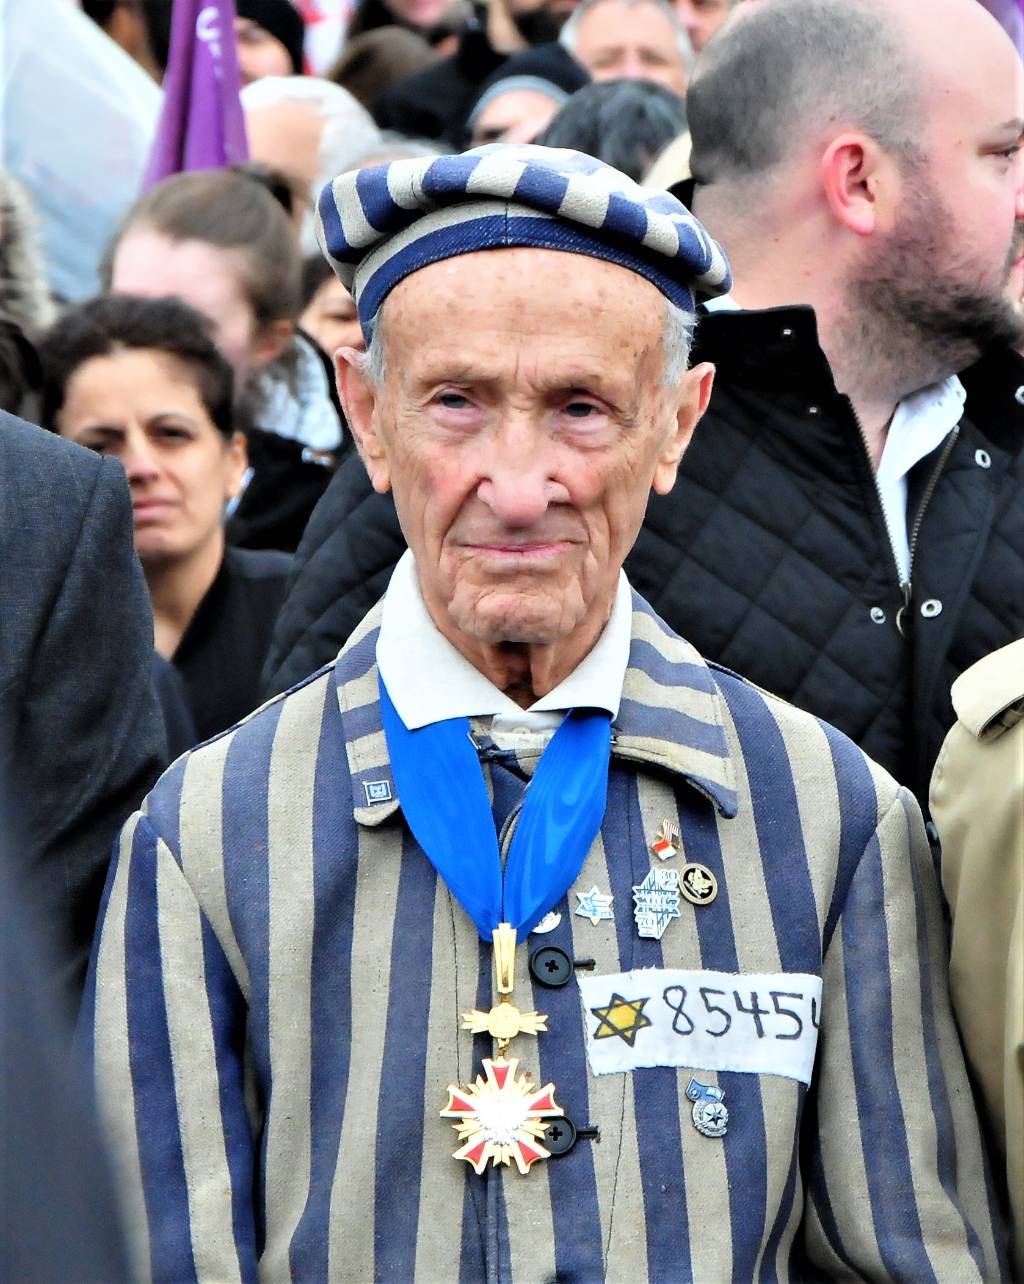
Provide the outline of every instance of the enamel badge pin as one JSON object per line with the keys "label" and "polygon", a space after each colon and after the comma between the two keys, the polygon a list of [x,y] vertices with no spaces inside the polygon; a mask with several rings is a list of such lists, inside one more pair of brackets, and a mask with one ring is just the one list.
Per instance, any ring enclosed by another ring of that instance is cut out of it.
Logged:
{"label": "enamel badge pin", "polygon": [[553,910],[547,913],[536,925],[532,930],[532,934],[537,935],[547,934],[555,929],[561,923],[561,913]]}
{"label": "enamel badge pin", "polygon": [[684,897],[691,903],[698,906],[710,904],[716,898],[718,890],[717,881],[711,870],[706,866],[696,861],[684,865],[679,873],[679,886]]}
{"label": "enamel badge pin", "polygon": [[652,867],[641,884],[632,888],[635,905],[634,915],[639,936],[648,938],[661,939],[670,921],[680,917],[679,904],[679,871],[669,868],[660,869]]}
{"label": "enamel badge pin", "polygon": [[679,828],[674,822],[667,819],[662,822],[650,849],[663,861],[671,858],[678,854],[681,849],[681,836]]}
{"label": "enamel badge pin", "polygon": [[724,1092],[719,1088],[699,1082],[692,1077],[686,1091],[687,1098],[693,1103],[691,1111],[692,1120],[698,1132],[707,1137],[716,1138],[723,1136],[728,1129],[729,1112],[723,1103]]}
{"label": "enamel badge pin", "polygon": [[602,894],[595,884],[587,893],[575,893],[579,903],[575,911],[576,915],[589,919],[592,925],[596,926],[603,920],[613,920],[613,914],[611,908],[614,896]]}

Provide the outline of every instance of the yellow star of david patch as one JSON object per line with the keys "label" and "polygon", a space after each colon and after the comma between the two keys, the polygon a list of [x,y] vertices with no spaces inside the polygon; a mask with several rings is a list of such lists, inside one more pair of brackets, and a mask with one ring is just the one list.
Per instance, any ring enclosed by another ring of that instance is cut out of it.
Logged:
{"label": "yellow star of david patch", "polygon": [[599,1018],[599,1023],[593,1034],[594,1040],[615,1037],[621,1038],[631,1047],[635,1046],[636,1037],[640,1031],[652,1025],[651,1019],[644,1014],[643,1009],[650,997],[629,1000],[614,992],[608,1005],[591,1009],[592,1014]]}

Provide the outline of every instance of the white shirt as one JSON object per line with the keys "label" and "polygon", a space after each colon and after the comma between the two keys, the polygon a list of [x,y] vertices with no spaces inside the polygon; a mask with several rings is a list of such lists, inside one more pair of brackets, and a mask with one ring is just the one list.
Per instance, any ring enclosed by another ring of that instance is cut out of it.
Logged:
{"label": "white shirt", "polygon": [[437,629],[422,599],[412,553],[407,551],[397,564],[384,599],[376,652],[377,664],[397,713],[410,731],[452,717],[491,718],[489,735],[500,748],[512,748],[540,736],[546,739],[558,728],[566,710],[576,707],[597,707],[617,716],[630,646],[632,626],[631,590],[622,571],[609,620],[587,657],[559,685],[524,711],[471,664]]}
{"label": "white shirt", "polygon": [[[936,450],[962,418],[967,393],[955,375],[914,393],[899,403],[889,427],[876,475],[882,506],[890,541],[902,584],[910,581],[911,559],[907,521],[907,477],[916,464]],[[731,296],[726,295],[705,301],[705,311],[740,311],[740,307]]]}
{"label": "white shirt", "polygon": [[938,448],[962,417],[967,393],[955,375],[906,397],[898,404],[888,431],[876,475],[889,534],[902,583],[909,582],[911,573],[909,539],[907,520],[907,476],[914,466]]}

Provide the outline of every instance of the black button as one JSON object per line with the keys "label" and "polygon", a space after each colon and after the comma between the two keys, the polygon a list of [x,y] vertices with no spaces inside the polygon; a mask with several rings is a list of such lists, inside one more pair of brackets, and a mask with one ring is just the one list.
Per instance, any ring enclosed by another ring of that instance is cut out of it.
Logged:
{"label": "black button", "polygon": [[542,1137],[543,1143],[552,1156],[560,1156],[566,1154],[575,1145],[577,1138],[577,1129],[569,1117],[554,1118],[546,1127]]}
{"label": "black button", "polygon": [[553,946],[545,946],[534,951],[529,960],[530,973],[537,982],[549,988],[560,988],[566,985],[573,976],[573,967],[569,956],[560,948]]}

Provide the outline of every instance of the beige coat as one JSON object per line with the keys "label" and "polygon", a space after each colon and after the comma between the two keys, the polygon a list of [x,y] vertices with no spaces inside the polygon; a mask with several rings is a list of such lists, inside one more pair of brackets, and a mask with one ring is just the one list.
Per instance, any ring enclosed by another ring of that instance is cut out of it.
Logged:
{"label": "beige coat", "polygon": [[983,1095],[985,1110],[1005,1163],[1014,1227],[1014,1259],[1017,1277],[1024,1280],[1024,638],[986,657],[963,674],[951,689],[958,720],[947,737],[931,782],[931,810],[942,841],[942,880],[952,915],[951,978],[952,996],[969,1063]]}

